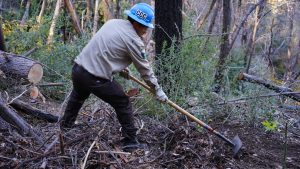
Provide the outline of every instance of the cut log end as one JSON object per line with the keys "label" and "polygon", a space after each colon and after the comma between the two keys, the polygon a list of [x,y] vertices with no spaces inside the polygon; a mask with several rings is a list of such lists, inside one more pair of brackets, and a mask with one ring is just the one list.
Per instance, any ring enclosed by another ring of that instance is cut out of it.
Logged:
{"label": "cut log end", "polygon": [[244,75],[243,72],[241,72],[238,77],[238,80],[243,80],[244,79]]}
{"label": "cut log end", "polygon": [[32,65],[32,66],[29,71],[28,74],[28,81],[34,84],[37,84],[42,79],[43,75],[43,69],[41,64],[35,63],[37,64]]}
{"label": "cut log end", "polygon": [[39,95],[39,89],[35,86],[31,87],[29,90],[30,98],[34,99],[38,99],[37,98]]}

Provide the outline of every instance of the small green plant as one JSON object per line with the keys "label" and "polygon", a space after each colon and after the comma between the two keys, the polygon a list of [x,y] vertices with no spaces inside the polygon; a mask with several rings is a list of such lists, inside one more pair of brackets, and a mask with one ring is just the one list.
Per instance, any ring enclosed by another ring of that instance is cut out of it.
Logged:
{"label": "small green plant", "polygon": [[277,121],[271,120],[264,120],[262,123],[262,124],[265,129],[265,131],[270,132],[276,131],[276,130],[278,126],[278,125]]}

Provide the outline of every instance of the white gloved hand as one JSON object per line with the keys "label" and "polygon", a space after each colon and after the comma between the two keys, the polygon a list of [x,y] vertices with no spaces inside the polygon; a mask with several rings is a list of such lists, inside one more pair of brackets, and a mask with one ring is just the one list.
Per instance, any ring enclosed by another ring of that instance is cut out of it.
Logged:
{"label": "white gloved hand", "polygon": [[169,99],[168,98],[167,96],[161,88],[160,88],[156,90],[156,97],[159,101],[164,102],[165,102]]}

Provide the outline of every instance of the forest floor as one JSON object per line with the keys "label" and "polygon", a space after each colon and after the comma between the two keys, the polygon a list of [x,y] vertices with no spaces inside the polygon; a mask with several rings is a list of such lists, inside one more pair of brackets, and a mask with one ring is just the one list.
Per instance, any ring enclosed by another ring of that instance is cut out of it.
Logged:
{"label": "forest floor", "polygon": [[[58,124],[45,122],[20,113],[33,127],[37,134],[43,138],[43,144],[36,143],[32,138],[20,136],[16,131],[11,128],[1,128],[0,135],[0,168],[81,168],[84,164],[87,169],[106,168],[112,169],[116,168],[135,169],[183,168],[232,169],[279,169],[284,167],[289,168],[300,168],[300,124],[296,124],[288,130],[287,137],[285,137],[285,131],[267,132],[261,127],[254,127],[248,124],[242,123],[237,119],[226,120],[226,122],[216,118],[208,124],[230,139],[237,134],[243,142],[243,146],[237,158],[233,158],[233,153],[231,147],[215,136],[198,126],[181,115],[175,114],[171,114],[164,120],[159,120],[142,114],[138,112],[135,113],[136,124],[139,128],[138,139],[147,146],[144,150],[140,150],[130,153],[125,153],[120,150],[120,141],[122,138],[120,132],[120,127],[115,114],[112,109],[107,104],[100,102],[94,102],[82,109],[81,114],[77,117],[80,124],[68,131],[61,132]],[[58,114],[60,105],[54,102],[45,104],[37,103],[31,104],[52,114]],[[299,112],[291,112],[290,116],[297,116],[299,119]],[[98,105],[96,108],[92,105]]]}

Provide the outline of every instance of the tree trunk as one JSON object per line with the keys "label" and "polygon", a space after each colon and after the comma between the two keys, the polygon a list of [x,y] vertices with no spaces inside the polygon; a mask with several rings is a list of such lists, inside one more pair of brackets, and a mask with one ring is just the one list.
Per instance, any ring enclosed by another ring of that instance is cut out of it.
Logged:
{"label": "tree trunk", "polygon": [[260,20],[262,13],[262,12],[264,8],[264,3],[263,3],[256,7],[256,11],[254,24],[252,34],[251,40],[250,38],[248,45],[249,46],[246,51],[245,56],[246,63],[245,64],[245,72],[248,73],[250,68],[251,62],[253,56],[253,52],[255,47],[256,35],[258,27],[259,22],[260,24]]}
{"label": "tree trunk", "polygon": [[2,28],[2,23],[0,20],[0,50],[5,51],[6,51],[6,47],[3,33]]}
{"label": "tree trunk", "polygon": [[[220,5],[221,3],[219,2],[214,3],[216,4],[216,6],[214,10],[213,14],[210,20],[210,23],[208,28],[207,33],[210,34],[214,31],[213,30],[215,23],[217,17],[220,10]],[[203,44],[203,49],[201,53],[204,54],[206,52],[206,48],[208,43],[210,39],[210,37],[209,35],[205,41],[204,46]]]}
{"label": "tree trunk", "polygon": [[101,12],[103,13],[103,17],[104,21],[105,22],[111,19],[113,19],[113,15],[114,17],[113,12],[114,8],[113,7],[113,1],[111,0],[102,0],[100,3]]}
{"label": "tree trunk", "polygon": [[227,56],[228,56],[230,51],[229,46],[229,34],[231,22],[231,10],[230,6],[231,0],[226,1],[224,0],[223,1],[223,17],[222,34],[222,39],[220,47],[220,51],[219,58],[216,68],[216,71],[214,79],[214,86],[213,91],[217,93],[219,93],[223,84],[223,80],[225,67]]}
{"label": "tree trunk", "polygon": [[203,25],[207,19],[211,12],[213,8],[214,7],[217,0],[212,0],[211,4],[208,11],[205,15],[204,18],[199,21],[197,25],[197,30],[200,30]]}
{"label": "tree trunk", "polygon": [[20,24],[22,27],[24,25],[29,16],[30,5],[31,1],[29,0],[27,0],[26,7],[25,11]]}
{"label": "tree trunk", "polygon": [[43,74],[43,70],[41,64],[27,58],[13,54],[0,51],[0,69],[4,72],[7,77],[10,77],[16,79],[23,79],[28,81],[31,83],[35,84],[39,82],[42,78]]}
{"label": "tree trunk", "polygon": [[273,30],[275,25],[274,23],[275,19],[273,18],[272,17],[272,22],[270,28],[270,40],[267,53],[266,54],[266,59],[268,63],[268,65],[270,69],[272,74],[276,73],[275,72],[273,65],[271,56],[273,52],[272,49],[273,45],[274,35]]}
{"label": "tree trunk", "polygon": [[47,42],[47,44],[49,44],[53,43],[53,39],[56,26],[56,23],[60,12],[61,4],[62,0],[57,0],[55,10],[53,15],[52,22],[50,28],[48,37]]}
{"label": "tree trunk", "polygon": [[121,4],[120,0],[116,0],[116,7],[115,18],[117,18],[117,19],[121,17],[121,15],[120,8],[121,10],[120,2]]}
{"label": "tree trunk", "polygon": [[53,123],[58,122],[58,117],[54,115],[44,112],[36,108],[31,106],[32,105],[26,104],[26,103],[19,100],[15,100],[9,105],[16,109],[21,111],[27,114],[35,117],[39,119],[40,119]]}
{"label": "tree trunk", "polygon": [[101,1],[97,0],[95,2],[95,6],[94,10],[95,8],[94,16],[93,31],[93,35],[95,35],[98,29],[99,14],[98,11],[99,13],[99,6],[100,2]]}
{"label": "tree trunk", "polygon": [[266,1],[264,0],[260,0],[259,2],[250,8],[248,12],[243,18],[240,24],[238,24],[240,25],[236,27],[236,30],[232,31],[236,33],[235,34],[232,39],[232,41],[230,45],[229,50],[231,50],[238,36],[240,31],[244,26],[244,25],[251,13],[255,10],[258,5],[260,5]]}
{"label": "tree trunk", "polygon": [[72,4],[71,0],[64,0],[65,6],[67,10],[71,17],[73,26],[78,34],[81,35],[82,35],[83,32],[80,26],[79,18],[78,17],[76,13],[76,11],[73,4]]}
{"label": "tree trunk", "polygon": [[86,22],[90,22],[91,20],[92,13],[91,10],[92,10],[91,7],[91,0],[86,0],[86,15],[85,19],[86,17]]}
{"label": "tree trunk", "polygon": [[46,5],[46,0],[43,0],[40,12],[38,17],[37,22],[38,23],[40,24],[42,19],[42,17],[44,14],[45,9]]}
{"label": "tree trunk", "polygon": [[[264,86],[269,89],[273,90],[278,93],[287,92],[294,92],[289,88],[288,88],[276,85],[269,82],[265,80],[255,76],[244,73],[241,73],[239,77],[239,80],[243,80],[249,82],[259,84]],[[291,93],[289,94],[284,94],[287,96],[299,102],[300,102],[300,94],[295,93]]]}
{"label": "tree trunk", "polygon": [[155,2],[155,21],[156,27],[155,31],[156,53],[158,55],[162,54],[164,42],[165,43],[166,41],[166,45],[165,48],[168,49],[172,44],[173,38],[175,38],[175,40],[178,44],[181,41],[182,37],[182,12],[181,14],[182,6],[182,0],[175,0],[171,1],[167,0],[158,0],[156,1]]}
{"label": "tree trunk", "polygon": [[287,85],[291,83],[292,82],[293,62],[294,58],[293,57],[292,48],[294,47],[293,42],[294,20],[294,7],[287,5],[287,10],[286,14],[287,14],[288,21],[287,26],[288,24],[287,47],[287,51],[286,56],[283,62],[284,62],[285,70],[284,76],[284,80]]}
{"label": "tree trunk", "polygon": [[[180,43],[182,39],[182,0],[171,0],[173,1],[165,0],[156,0],[155,3],[155,33],[154,37],[156,45],[155,47],[156,55],[156,60],[160,60],[156,63],[157,70],[156,74],[161,81],[161,84],[166,84],[172,86],[172,82],[168,80],[167,74],[172,71],[175,75],[177,70],[167,70],[169,69],[165,66],[166,62],[170,62],[175,58],[168,54],[173,41],[175,46],[175,52],[178,52]],[[166,55],[162,56],[163,50],[165,50],[165,54]],[[166,91],[167,93],[172,92],[170,91]]]}

